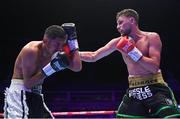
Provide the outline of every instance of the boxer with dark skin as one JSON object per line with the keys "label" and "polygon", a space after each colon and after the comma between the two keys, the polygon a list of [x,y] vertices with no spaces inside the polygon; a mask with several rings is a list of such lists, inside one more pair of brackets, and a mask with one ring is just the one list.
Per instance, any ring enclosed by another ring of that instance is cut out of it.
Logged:
{"label": "boxer with dark skin", "polygon": [[[25,45],[22,49],[17,57],[15,64],[12,78],[10,87],[6,89],[5,98],[5,103],[4,110],[5,118],[54,118],[53,116],[45,104],[43,96],[41,92],[42,90],[42,85],[45,79],[55,73],[65,69],[69,69],[75,72],[81,71],[82,66],[81,61],[79,55],[75,25],[66,23],[61,26],[55,25],[49,26],[45,31],[44,35],[43,40],[39,41],[32,41]],[[74,42],[69,45],[68,42],[69,40]]]}
{"label": "boxer with dark skin", "polygon": [[[44,35],[44,37],[42,41],[32,41],[25,46],[24,47],[19,54],[16,60],[14,69],[13,78],[14,79],[19,79],[23,80],[26,87],[27,88],[31,88],[36,85],[38,84],[42,84],[44,79],[46,78],[46,74],[45,76],[42,72],[42,67],[43,67],[48,64],[51,60],[51,56],[56,52],[59,51],[63,51],[63,47],[65,42],[67,38],[67,36],[61,37],[63,38],[58,38],[58,37],[54,39],[50,38],[49,39],[47,35]],[[76,72],[81,70],[81,62],[79,56],[78,50],[76,50],[73,55],[73,56],[72,60],[67,68],[72,70]]]}

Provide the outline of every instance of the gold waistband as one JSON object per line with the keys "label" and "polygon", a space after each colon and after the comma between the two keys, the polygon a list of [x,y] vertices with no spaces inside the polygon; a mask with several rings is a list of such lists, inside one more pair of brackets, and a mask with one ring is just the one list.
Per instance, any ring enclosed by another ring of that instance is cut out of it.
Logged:
{"label": "gold waistband", "polygon": [[134,87],[138,87],[154,84],[161,83],[162,84],[166,84],[163,79],[161,72],[158,72],[158,73],[146,76],[136,76],[128,77],[129,85],[130,88]]}

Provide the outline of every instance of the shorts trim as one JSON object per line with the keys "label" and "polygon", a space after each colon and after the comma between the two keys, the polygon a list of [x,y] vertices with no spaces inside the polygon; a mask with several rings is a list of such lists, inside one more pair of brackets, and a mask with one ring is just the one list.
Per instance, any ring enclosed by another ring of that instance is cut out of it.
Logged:
{"label": "shorts trim", "polygon": [[180,114],[172,114],[174,115],[170,115],[163,118],[164,119],[173,118],[174,117],[178,117],[176,116],[180,117]]}
{"label": "shorts trim", "polygon": [[159,114],[162,110],[169,109],[167,108],[176,109],[172,106],[165,106],[161,108],[155,113],[150,115],[152,116],[155,116]]}
{"label": "shorts trim", "polygon": [[123,114],[116,114],[116,117],[120,117],[133,118],[145,118],[145,116],[136,116]]}
{"label": "shorts trim", "polygon": [[21,90],[21,102],[23,114],[22,112],[22,118],[26,117],[25,116],[25,111],[24,102],[23,104],[24,97],[23,90]]}

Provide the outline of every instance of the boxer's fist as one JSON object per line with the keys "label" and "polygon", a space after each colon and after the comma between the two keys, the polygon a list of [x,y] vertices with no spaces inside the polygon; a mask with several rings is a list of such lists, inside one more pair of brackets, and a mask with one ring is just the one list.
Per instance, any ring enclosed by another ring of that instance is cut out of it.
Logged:
{"label": "boxer's fist", "polygon": [[64,29],[68,36],[67,42],[69,46],[71,51],[74,51],[79,49],[77,38],[76,28],[74,23],[65,23],[63,24],[62,25],[63,29]]}
{"label": "boxer's fist", "polygon": [[123,38],[122,36],[119,42],[118,42],[116,46],[117,48],[118,49],[124,52],[124,53],[128,54],[129,57],[132,57],[130,58],[136,62],[143,56],[140,50],[136,48],[134,44],[131,42],[130,42],[129,38],[131,38],[127,36],[123,36]]}
{"label": "boxer's fist", "polygon": [[54,53],[52,57],[51,58],[51,62],[49,63],[44,67],[43,68],[42,70],[45,75],[48,76],[49,76],[54,73],[64,69],[69,65],[69,61],[68,57],[65,52],[61,52],[59,51],[55,53]]}
{"label": "boxer's fist", "polygon": [[77,37],[76,28],[74,23],[63,23],[62,26],[65,31],[68,35],[68,39],[70,40],[77,39]]}

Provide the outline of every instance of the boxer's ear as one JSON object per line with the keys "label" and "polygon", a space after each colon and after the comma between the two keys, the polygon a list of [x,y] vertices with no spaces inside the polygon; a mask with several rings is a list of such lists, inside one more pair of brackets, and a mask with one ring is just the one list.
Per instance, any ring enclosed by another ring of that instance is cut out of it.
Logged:
{"label": "boxer's ear", "polygon": [[135,19],[133,18],[135,17],[130,17],[129,19],[132,24],[136,23]]}

